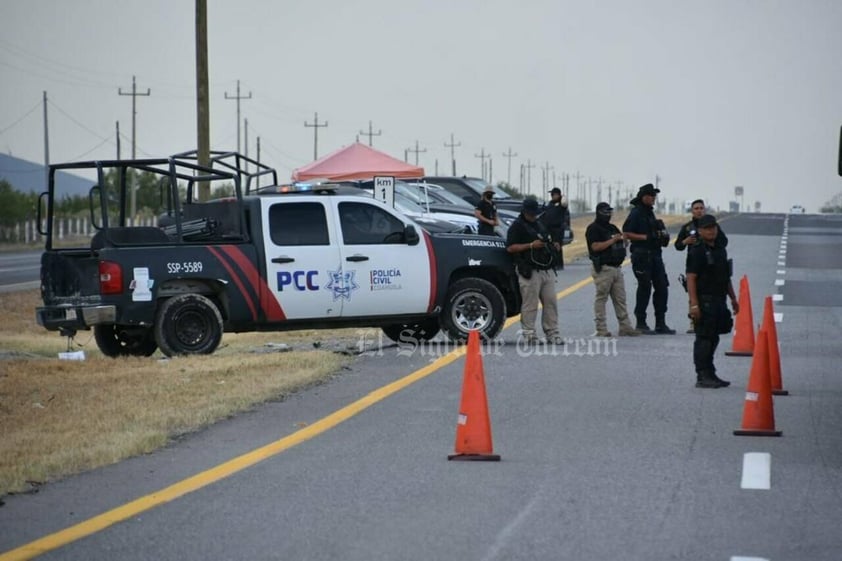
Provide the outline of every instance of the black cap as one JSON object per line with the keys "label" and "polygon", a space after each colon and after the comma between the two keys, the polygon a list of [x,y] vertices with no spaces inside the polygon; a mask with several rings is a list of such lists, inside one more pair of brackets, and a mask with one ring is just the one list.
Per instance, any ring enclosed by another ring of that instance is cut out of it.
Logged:
{"label": "black cap", "polygon": [[609,203],[605,202],[601,202],[597,204],[596,208],[596,212],[611,212],[614,210],[610,205]]}
{"label": "black cap", "polygon": [[718,225],[717,221],[715,216],[708,214],[706,214],[698,219],[697,226],[699,228],[704,228]]}
{"label": "black cap", "polygon": [[560,188],[555,187],[549,191],[550,195],[555,194],[561,195],[562,193],[560,189]]}
{"label": "black cap", "polygon": [[650,183],[640,186],[637,197],[641,197],[647,195],[655,196],[661,191],[656,188]]}
{"label": "black cap", "polygon": [[536,199],[531,197],[525,199],[522,205],[522,212],[528,214],[533,215],[537,215],[540,209],[540,205]]}

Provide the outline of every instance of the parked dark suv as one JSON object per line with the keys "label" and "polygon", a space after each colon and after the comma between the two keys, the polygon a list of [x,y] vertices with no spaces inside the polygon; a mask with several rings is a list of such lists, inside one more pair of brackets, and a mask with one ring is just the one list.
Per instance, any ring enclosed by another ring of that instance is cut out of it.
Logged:
{"label": "parked dark suv", "polygon": [[[444,176],[427,176],[421,180],[441,186],[463,199],[475,207],[479,202],[483,192],[490,184],[485,180],[480,178],[461,176],[462,177]],[[491,185],[495,192],[494,201],[499,209],[512,210],[520,213],[523,200],[512,197],[506,192],[498,187]]]}

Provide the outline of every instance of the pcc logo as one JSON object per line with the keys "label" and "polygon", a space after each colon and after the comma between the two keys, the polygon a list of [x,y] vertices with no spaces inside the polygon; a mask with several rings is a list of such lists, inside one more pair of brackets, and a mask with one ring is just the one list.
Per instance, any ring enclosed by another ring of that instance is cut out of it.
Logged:
{"label": "pcc logo", "polygon": [[290,286],[299,291],[316,291],[320,288],[315,281],[319,271],[313,270],[307,271],[300,270],[296,271],[279,271],[277,274],[278,292],[283,292],[284,288]]}

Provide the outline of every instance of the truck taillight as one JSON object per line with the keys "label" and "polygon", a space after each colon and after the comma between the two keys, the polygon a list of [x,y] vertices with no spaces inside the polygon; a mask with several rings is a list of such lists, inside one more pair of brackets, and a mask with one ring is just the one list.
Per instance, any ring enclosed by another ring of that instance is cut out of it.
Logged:
{"label": "truck taillight", "polygon": [[100,294],[117,294],[121,293],[123,289],[122,276],[122,270],[119,264],[107,261],[99,261]]}

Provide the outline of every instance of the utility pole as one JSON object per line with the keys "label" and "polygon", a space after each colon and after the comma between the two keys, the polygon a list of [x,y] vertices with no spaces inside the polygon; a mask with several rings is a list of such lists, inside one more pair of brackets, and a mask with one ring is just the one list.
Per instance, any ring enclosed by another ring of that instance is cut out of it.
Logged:
{"label": "utility pole", "polygon": [[44,161],[45,171],[45,191],[49,186],[49,166],[50,162],[49,155],[48,120],[47,99],[47,92],[43,90],[43,110],[44,132]]}
{"label": "utility pole", "polygon": [[419,149],[419,142],[417,139],[415,142],[415,147],[414,149],[410,148],[407,149],[408,152],[413,152],[415,155],[415,165],[417,166],[419,161],[418,158],[418,154],[427,152],[427,149]]}
{"label": "utility pole", "polygon": [[379,136],[382,134],[382,130],[380,130],[376,133],[373,132],[372,122],[373,121],[369,120],[368,125],[368,132],[360,131],[359,134],[369,137],[369,146],[373,148],[373,136]]}
{"label": "utility pole", "polygon": [[237,120],[237,152],[239,153],[241,149],[240,138],[240,121],[241,123],[240,101],[244,99],[252,99],[252,94],[251,90],[247,96],[240,96],[240,80],[237,80],[236,92],[236,96],[231,96],[225,91],[225,99],[230,100],[236,100]]}
{"label": "utility pole", "polygon": [[[209,89],[208,68],[207,29],[207,0],[196,0],[195,30],[196,50],[196,99],[197,121],[197,165],[208,167],[210,161]],[[198,197],[201,202],[210,199],[210,185],[208,181],[200,181],[198,187]]]}
{"label": "utility pole", "polygon": [[452,176],[456,176],[455,148],[461,146],[461,140],[458,144],[454,142],[454,135],[452,132],[450,136],[451,140],[450,144],[446,143],[443,146],[451,148],[452,172]]}
{"label": "utility pole", "polygon": [[501,154],[508,159],[507,170],[507,182],[511,187],[511,161],[512,157],[517,157],[518,155],[517,153],[513,153],[510,146],[507,153]]}
{"label": "utility pole", "polygon": [[493,155],[489,154],[488,159],[489,160],[488,167],[488,182],[492,184],[493,184],[493,163],[492,156]]}
{"label": "utility pole", "polygon": [[550,171],[554,169],[554,165],[552,168],[547,161],[545,161],[545,165],[543,168],[543,183],[542,187],[544,191],[548,191],[547,187],[549,186]]}
{"label": "utility pole", "polygon": [[[138,93],[136,86],[136,79],[133,74],[132,81],[132,89],[131,93],[124,93],[120,87],[117,93],[122,96],[132,96],[132,160],[136,159],[136,100],[138,96],[151,96],[151,91],[148,87],[146,93]],[[130,220],[133,221],[136,213],[136,189],[133,181],[130,180],[131,184],[130,191]]]}
{"label": "utility pole", "polygon": [[485,153],[483,147],[480,154],[475,154],[475,157],[481,159],[481,177],[484,181],[486,179],[485,172],[486,168],[485,167],[485,159],[490,157],[490,155]]}
{"label": "utility pole", "polygon": [[662,178],[658,175],[656,173],[655,178],[655,188],[658,189],[659,189],[659,185],[660,181]]}
{"label": "utility pole", "polygon": [[119,125],[119,121],[116,121],[116,156],[117,160],[121,160],[121,142]]}
{"label": "utility pole", "polygon": [[527,194],[531,194],[531,169],[537,166],[531,163],[531,159],[528,159],[527,163],[524,167],[526,171]]}
{"label": "utility pole", "polygon": [[326,120],[323,124],[319,124],[318,118],[318,114],[316,111],[314,120],[314,124],[310,124],[305,121],[304,126],[310,128],[314,128],[314,160],[318,160],[318,129],[323,128],[328,126],[328,122]]}

